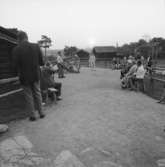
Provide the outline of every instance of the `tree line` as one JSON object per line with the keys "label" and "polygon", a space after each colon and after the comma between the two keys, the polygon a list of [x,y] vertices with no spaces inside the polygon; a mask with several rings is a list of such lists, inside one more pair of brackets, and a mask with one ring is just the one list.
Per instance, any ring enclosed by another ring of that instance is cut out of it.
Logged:
{"label": "tree line", "polygon": [[154,58],[165,58],[165,39],[160,37],[154,37],[148,41],[141,39],[137,42],[132,42],[128,44],[125,44],[120,47],[117,48],[118,55],[119,54],[120,54],[124,56],[128,56],[131,55],[135,56],[139,56],[139,55],[144,57],[147,58],[148,56],[152,56]]}

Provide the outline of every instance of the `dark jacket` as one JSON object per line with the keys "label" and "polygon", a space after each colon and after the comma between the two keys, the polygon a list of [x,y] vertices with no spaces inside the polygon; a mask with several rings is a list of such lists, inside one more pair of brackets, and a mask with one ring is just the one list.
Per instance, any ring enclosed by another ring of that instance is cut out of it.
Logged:
{"label": "dark jacket", "polygon": [[38,45],[33,43],[30,43],[26,41],[19,44],[19,45],[14,48],[12,54],[13,58],[13,62],[14,68],[18,74],[21,84],[26,85],[28,85],[40,80],[40,66],[44,65],[42,53]]}

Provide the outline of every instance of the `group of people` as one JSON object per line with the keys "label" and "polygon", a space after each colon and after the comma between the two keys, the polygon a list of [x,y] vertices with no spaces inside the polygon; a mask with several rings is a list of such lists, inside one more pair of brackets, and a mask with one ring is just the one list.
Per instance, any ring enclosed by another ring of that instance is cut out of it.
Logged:
{"label": "group of people", "polygon": [[[26,108],[28,109],[30,117],[29,118],[30,121],[34,121],[37,120],[38,116],[37,117],[38,114],[40,118],[44,118],[45,114],[42,108],[42,104],[44,101],[43,93],[42,95],[43,90],[48,90],[48,88],[53,88],[58,91],[56,91],[57,100],[61,100],[61,90],[62,84],[58,82],[55,82],[54,77],[55,70],[52,67],[50,62],[44,62],[42,53],[38,44],[35,44],[28,41],[28,37],[26,33],[22,31],[21,30],[18,34],[18,45],[14,48],[12,52],[13,60],[13,67],[17,73],[19,77],[20,82],[22,86],[25,97],[26,104]],[[57,57],[58,75],[59,78],[64,78],[63,64],[63,60],[61,56],[61,53],[59,52]]]}
{"label": "group of people", "polygon": [[121,77],[120,75],[121,83],[121,87],[126,89],[139,91],[141,88],[142,90],[144,89],[143,82],[144,76],[146,72],[146,70],[144,66],[144,61],[143,57],[141,57],[137,59],[136,60],[133,56],[129,56],[129,58],[124,57],[124,61],[122,62],[124,62],[123,66],[121,70]]}
{"label": "group of people", "polygon": [[114,57],[112,60],[112,69],[116,70],[114,69],[120,69],[122,62],[121,64],[121,60],[118,56],[118,58]]}

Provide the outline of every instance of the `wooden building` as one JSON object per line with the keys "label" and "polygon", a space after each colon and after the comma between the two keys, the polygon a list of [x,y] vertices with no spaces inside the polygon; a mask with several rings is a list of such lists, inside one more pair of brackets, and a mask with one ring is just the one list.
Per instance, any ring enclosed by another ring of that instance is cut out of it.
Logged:
{"label": "wooden building", "polygon": [[116,48],[112,46],[97,46],[93,48],[93,52],[96,57],[96,65],[97,67],[106,68],[112,68],[112,61],[113,57],[116,57],[117,55]]}
{"label": "wooden building", "polygon": [[95,55],[97,59],[112,59],[112,58],[117,56],[116,49],[115,47],[111,46],[97,46],[93,48],[93,52]]}
{"label": "wooden building", "polygon": [[2,27],[0,27],[0,123],[7,122],[7,121],[15,119],[21,116],[22,117],[21,115],[26,115],[20,110],[24,110],[24,106],[25,106],[23,98],[22,90],[20,86],[18,78],[12,68],[12,50],[17,44],[16,35],[15,31],[13,31],[10,29],[6,29]]}

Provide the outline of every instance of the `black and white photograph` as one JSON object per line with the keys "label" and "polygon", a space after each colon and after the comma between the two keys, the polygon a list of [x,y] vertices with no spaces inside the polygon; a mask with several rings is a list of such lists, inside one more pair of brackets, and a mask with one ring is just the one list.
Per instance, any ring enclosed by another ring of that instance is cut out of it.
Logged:
{"label": "black and white photograph", "polygon": [[165,167],[165,0],[0,0],[0,167]]}

